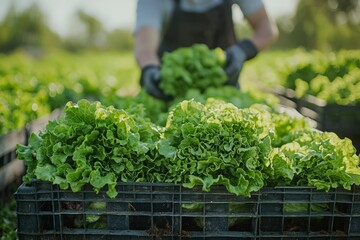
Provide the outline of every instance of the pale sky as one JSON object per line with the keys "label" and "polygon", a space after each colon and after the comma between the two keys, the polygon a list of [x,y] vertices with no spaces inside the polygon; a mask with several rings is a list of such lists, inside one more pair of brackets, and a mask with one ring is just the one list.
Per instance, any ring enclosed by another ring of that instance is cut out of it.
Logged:
{"label": "pale sky", "polygon": [[[81,9],[90,14],[98,18],[103,24],[106,29],[111,30],[117,28],[127,28],[132,29],[135,21],[136,0],[54,0],[0,0],[0,19],[1,21],[12,2],[19,11],[35,3],[39,5],[47,17],[49,26],[56,32],[62,35],[67,35],[71,30],[71,24],[74,18],[74,14],[77,10]],[[292,14],[296,6],[298,0],[263,0],[266,7],[270,15],[274,17],[274,18],[285,14]],[[241,19],[241,14],[237,13],[235,16],[236,19]]]}

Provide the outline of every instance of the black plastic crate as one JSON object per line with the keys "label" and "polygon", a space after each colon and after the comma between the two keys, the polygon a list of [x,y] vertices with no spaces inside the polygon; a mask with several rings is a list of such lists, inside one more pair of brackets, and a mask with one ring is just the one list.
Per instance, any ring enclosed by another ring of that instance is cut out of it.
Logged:
{"label": "black plastic crate", "polygon": [[10,133],[0,136],[0,239],[15,239],[14,236],[16,229],[17,222],[16,219],[16,212],[14,194],[17,190],[22,182],[22,177],[25,172],[25,167],[24,162],[17,159],[16,150],[16,144],[22,144],[26,146],[29,135],[33,132],[38,133],[39,130],[44,129],[49,120],[57,119],[60,116],[61,110],[55,110],[54,112],[41,118],[35,120],[27,124],[24,128],[10,132]]}
{"label": "black plastic crate", "polygon": [[325,101],[312,96],[307,96],[299,101],[300,109],[300,113],[304,116],[313,119],[317,124],[316,128],[323,131],[335,132],[337,134],[341,137],[346,137],[352,140],[354,145],[359,152],[360,148],[360,130],[359,126],[360,120],[360,105],[345,106],[341,105],[334,104],[330,104]]}
{"label": "black plastic crate", "polygon": [[[17,144],[21,144],[26,145],[28,138],[32,132],[37,133],[46,127],[48,121],[57,119],[61,115],[62,111],[61,109],[56,109],[51,113],[35,120],[29,123],[21,129],[13,131],[7,134],[0,136],[0,201],[0,207],[13,199],[13,195],[21,183],[21,178],[25,171],[25,167],[22,161],[17,160],[16,149]],[[11,177],[5,181],[5,175],[9,173]]]}
{"label": "black plastic crate", "polygon": [[4,166],[11,161],[16,158],[16,151],[15,153],[16,148],[16,144],[19,143],[23,144],[25,143],[26,133],[26,129],[24,128],[19,130],[11,132],[7,134],[0,136],[0,167]]}
{"label": "black plastic crate", "polygon": [[347,106],[335,104],[330,104],[325,101],[310,95],[308,95],[300,99],[296,98],[294,90],[285,88],[281,86],[278,86],[270,91],[278,97],[282,105],[293,108],[305,117],[311,120],[312,125],[319,130],[333,132],[343,138],[346,137],[352,140],[353,144],[359,152],[360,150],[360,128],[357,126],[360,122],[360,105]]}
{"label": "black plastic crate", "polygon": [[277,86],[272,89],[270,89],[267,91],[277,96],[281,105],[292,108],[298,111],[299,111],[300,107],[298,98],[296,98],[295,91],[291,89],[285,88],[281,86]]}
{"label": "black plastic crate", "polygon": [[19,180],[11,179],[16,181],[15,184],[11,184],[5,181],[5,175],[7,171],[9,166],[15,164],[13,165],[19,164],[16,154],[16,144],[18,143],[25,144],[26,140],[26,129],[25,128],[0,136],[0,207],[2,208],[5,203],[9,202],[12,198],[13,193],[14,193],[20,184]]}
{"label": "black plastic crate", "polygon": [[311,118],[315,120],[318,124],[318,129],[325,131],[332,131],[340,134],[347,135],[360,134],[360,128],[357,126],[360,122],[360,105],[355,105],[349,106],[334,104],[330,104],[325,101],[309,95],[300,100],[300,104],[301,106],[300,111],[303,115]]}
{"label": "black plastic crate", "polygon": [[[360,239],[360,193],[359,188],[354,188],[350,191],[340,189],[336,189],[326,192],[318,191],[310,187],[288,187],[266,188],[247,197],[236,196],[229,193],[223,186],[214,187],[211,192],[204,192],[197,188],[188,189],[176,184],[124,183],[118,183],[117,188],[119,195],[114,199],[109,199],[104,191],[100,191],[97,195],[88,185],[80,192],[74,193],[69,190],[61,190],[56,186],[43,182],[34,182],[29,185],[21,185],[15,195],[17,203],[18,231],[19,239],[153,239],[309,239]],[[94,202],[101,204],[102,209],[91,207]],[[293,208],[296,203],[298,208]]]}
{"label": "black plastic crate", "polygon": [[30,134],[34,132],[34,133],[38,134],[39,131],[44,129],[50,120],[54,120],[60,117],[62,110],[60,109],[56,109],[51,113],[26,124],[23,128],[8,133],[0,136],[0,167],[4,166],[16,158],[16,144],[27,144],[27,140]]}
{"label": "black plastic crate", "polygon": [[360,129],[357,125],[359,124],[360,120],[360,105],[354,105],[350,106],[334,104],[330,104],[325,101],[310,95],[308,95],[300,99],[296,98],[294,90],[285,88],[281,86],[277,86],[269,91],[273,93],[280,99],[280,103],[285,106],[294,108],[298,111],[304,116],[314,120],[317,124],[317,129],[324,131],[331,131],[345,136],[348,135],[353,135],[360,134]]}

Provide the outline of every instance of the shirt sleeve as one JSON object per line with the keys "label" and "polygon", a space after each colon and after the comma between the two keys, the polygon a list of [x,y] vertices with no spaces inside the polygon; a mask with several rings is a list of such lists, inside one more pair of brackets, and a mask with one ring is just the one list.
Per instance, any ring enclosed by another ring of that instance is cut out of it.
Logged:
{"label": "shirt sleeve", "polygon": [[134,33],[135,33],[141,28],[146,26],[147,27],[153,27],[159,30],[160,32],[161,28],[164,8],[163,9],[164,4],[162,4],[164,0],[138,0],[136,10],[136,20],[135,24]]}
{"label": "shirt sleeve", "polygon": [[246,16],[250,15],[264,6],[262,0],[235,0],[234,2],[239,5],[240,8],[244,15]]}

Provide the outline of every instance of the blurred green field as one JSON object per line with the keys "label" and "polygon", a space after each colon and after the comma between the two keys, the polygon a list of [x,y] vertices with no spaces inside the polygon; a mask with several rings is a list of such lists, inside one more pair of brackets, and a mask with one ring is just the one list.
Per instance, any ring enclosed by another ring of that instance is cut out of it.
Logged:
{"label": "blurred green field", "polygon": [[240,81],[243,88],[248,89],[258,89],[267,88],[275,85],[280,83],[280,81],[278,73],[285,68],[287,64],[292,64],[296,65],[299,61],[306,61],[310,56],[314,56],[315,52],[309,52],[302,48],[296,48],[298,49],[286,50],[274,50],[261,52],[257,57],[247,62],[246,63],[243,69],[240,77]]}
{"label": "blurred green field", "polygon": [[80,54],[73,54],[62,52],[54,52],[41,58],[32,58],[23,52],[17,52],[10,55],[0,55],[0,93],[1,97],[0,102],[0,135],[4,134],[10,131],[23,127],[26,123],[49,113],[53,110],[63,106],[69,101],[78,101],[79,99],[86,98],[97,100],[104,96],[117,95],[135,95],[139,88],[137,81],[139,77],[139,72],[132,54],[129,52],[120,53],[88,52]]}

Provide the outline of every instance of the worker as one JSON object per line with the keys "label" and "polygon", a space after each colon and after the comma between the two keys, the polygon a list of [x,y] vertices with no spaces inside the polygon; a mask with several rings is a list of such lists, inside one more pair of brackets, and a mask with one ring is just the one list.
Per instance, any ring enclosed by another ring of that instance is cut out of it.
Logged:
{"label": "worker", "polygon": [[[136,12],[136,23],[134,32],[135,40],[135,58],[141,70],[140,84],[145,89],[148,94],[160,99],[164,100],[168,98],[158,86],[161,80],[160,75],[161,58],[165,52],[170,52],[182,47],[189,47],[194,44],[199,43],[205,44],[211,49],[218,47],[222,48],[226,54],[226,63],[224,69],[227,76],[227,80],[226,84],[239,87],[239,74],[243,67],[245,61],[252,59],[261,51],[270,46],[277,39],[277,27],[268,15],[263,3],[261,0],[146,0],[138,0]],[[252,35],[248,38],[237,39],[235,34],[232,10],[234,5],[238,5],[243,13],[252,29]]]}

